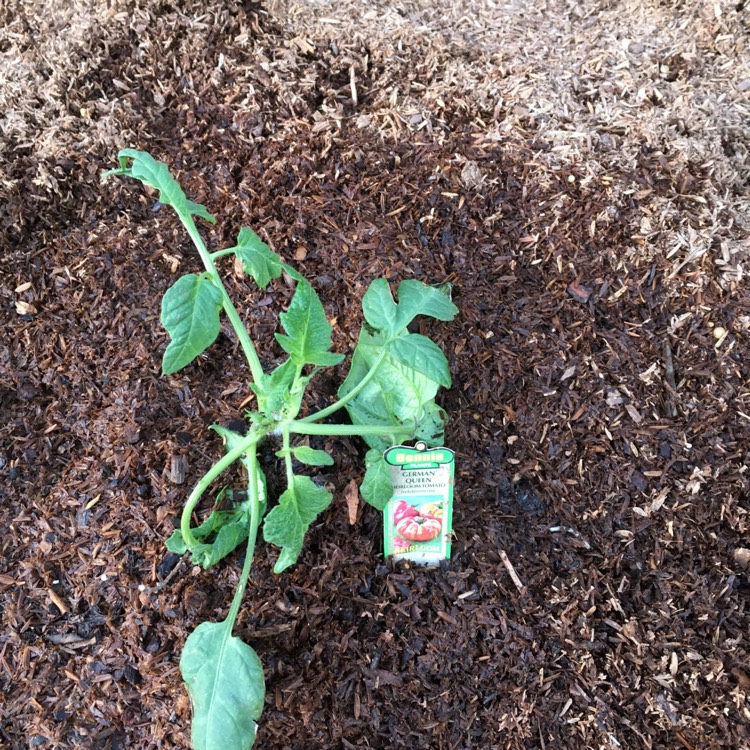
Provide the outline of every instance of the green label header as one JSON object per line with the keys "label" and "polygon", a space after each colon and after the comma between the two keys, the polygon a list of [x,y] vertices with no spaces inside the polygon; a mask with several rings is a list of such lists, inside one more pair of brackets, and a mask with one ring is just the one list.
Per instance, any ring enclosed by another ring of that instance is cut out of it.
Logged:
{"label": "green label header", "polygon": [[419,450],[406,446],[395,446],[385,452],[384,456],[387,463],[394,466],[417,465],[417,466],[447,464],[453,462],[454,458],[454,454],[452,450],[444,448],[439,448],[432,450]]}

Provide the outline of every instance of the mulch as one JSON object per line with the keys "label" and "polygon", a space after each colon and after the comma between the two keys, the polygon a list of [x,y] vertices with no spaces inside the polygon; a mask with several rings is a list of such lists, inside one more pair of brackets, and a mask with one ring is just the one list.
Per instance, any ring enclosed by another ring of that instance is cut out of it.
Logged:
{"label": "mulch", "polygon": [[[750,748],[749,564],[750,300],[742,267],[747,250],[747,105],[750,76],[745,3],[628,3],[645,36],[619,39],[620,58],[608,47],[621,11],[595,2],[533,2],[503,10],[476,3],[427,3],[297,6],[291,3],[99,3],[89,0],[42,13],[42,4],[18,1],[1,13],[0,290],[0,748],[189,748],[190,707],[177,668],[184,637],[201,621],[225,616],[240,567],[238,555],[206,572],[164,548],[190,488],[222,451],[208,425],[240,419],[249,391],[241,353],[229,328],[199,361],[173,377],[159,375],[166,335],[159,323],[159,300],[177,275],[200,267],[177,218],[136,184],[98,181],[120,147],[141,147],[170,165],[191,199],[204,203],[220,221],[200,229],[213,249],[232,245],[240,226],[250,226],[312,281],[334,323],[334,351],[351,353],[361,323],[359,300],[374,277],[451,283],[460,314],[453,323],[420,323],[448,354],[455,385],[439,397],[450,416],[445,443],[457,452],[454,557],[437,569],[422,569],[382,558],[382,517],[366,506],[349,525],[344,489],[363,475],[364,446],[355,439],[326,440],[337,465],[320,473],[335,501],[311,531],[297,565],[279,577],[271,572],[276,550],[260,544],[236,632],[257,650],[266,671],[267,695],[257,748],[515,748]],[[293,291],[282,280],[259,292],[226,261],[227,286],[269,367],[282,360],[272,335]],[[347,363],[319,374],[311,390],[310,409],[330,404]],[[272,497],[284,481],[271,444],[262,454]],[[704,120],[691,118],[688,90],[713,92]],[[555,58],[542,53],[556,33],[569,42]],[[624,73],[634,76],[629,99],[617,88]]]}

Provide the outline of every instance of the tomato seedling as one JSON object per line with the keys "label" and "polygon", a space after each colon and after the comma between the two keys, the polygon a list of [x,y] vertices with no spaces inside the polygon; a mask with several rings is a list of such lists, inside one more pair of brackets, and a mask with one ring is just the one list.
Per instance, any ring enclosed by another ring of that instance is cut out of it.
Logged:
{"label": "tomato seedling", "polygon": [[[247,546],[241,576],[225,621],[201,623],[187,638],[179,666],[191,697],[193,712],[192,739],[195,750],[246,750],[253,745],[264,701],[265,687],[262,665],[254,650],[232,634],[248,579],[260,524],[266,541],[281,548],[273,570],[279,574],[298,560],[307,529],[332,500],[331,493],[311,478],[294,472],[293,460],[314,467],[334,464],[332,455],[293,441],[293,436],[359,436],[369,445],[360,495],[381,511],[394,493],[382,450],[404,440],[419,439],[431,446],[441,444],[445,415],[434,399],[440,386],[451,386],[448,362],[439,347],[427,337],[407,330],[418,314],[449,322],[459,312],[444,291],[413,279],[400,282],[396,302],[385,279],[373,280],[363,298],[364,323],[337,401],[324,409],[302,416],[306,386],[321,368],[341,363],[345,356],[331,352],[331,328],[315,289],[249,228],[240,229],[235,247],[209,252],[195,224],[195,217],[216,223],[204,206],[190,201],[165,165],[147,153],[127,148],[118,154],[119,167],[104,174],[132,177],[159,191],[158,201],[173,208],[196,247],[205,270],[184,275],[169,288],[162,299],[161,321],[171,338],[162,359],[163,374],[175,373],[191,363],[215,341],[220,330],[222,312],[231,324],[249,366],[257,409],[246,413],[250,425],[246,435],[215,424],[213,428],[224,440],[226,452],[198,482],[184,506],[179,529],[166,541],[170,551],[190,554],[194,562],[208,569],[245,542]],[[232,256],[240,260],[244,269],[262,289],[285,273],[297,284],[290,305],[279,317],[285,333],[274,334],[287,359],[266,373],[256,349],[217,271],[217,260]],[[193,526],[193,514],[206,490],[226,469],[239,460],[247,473],[247,498],[229,510],[214,509],[200,525]],[[265,439],[277,439],[285,466],[287,488],[267,513],[266,480],[256,458],[259,442]],[[408,519],[407,539],[425,537],[434,519]],[[322,421],[343,407],[347,410],[352,424],[329,424]]]}

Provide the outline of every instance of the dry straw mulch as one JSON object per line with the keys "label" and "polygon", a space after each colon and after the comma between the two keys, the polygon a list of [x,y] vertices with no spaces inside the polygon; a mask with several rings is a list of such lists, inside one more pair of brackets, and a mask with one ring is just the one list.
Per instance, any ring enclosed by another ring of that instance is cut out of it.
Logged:
{"label": "dry straw mulch", "polygon": [[[0,748],[187,748],[189,711],[176,664],[185,635],[200,620],[224,614],[237,560],[205,573],[166,555],[163,545],[188,490],[221,449],[205,426],[240,418],[248,379],[228,330],[200,363],[172,378],[160,378],[159,299],[178,273],[195,270],[197,261],[176,220],[137,187],[98,183],[120,147],[142,146],[171,165],[193,199],[206,203],[221,223],[204,231],[212,246],[230,245],[241,225],[251,225],[311,278],[336,324],[335,348],[349,352],[359,326],[357,301],[375,275],[453,283],[461,319],[429,329],[449,354],[455,385],[442,399],[451,416],[447,441],[460,454],[454,559],[440,570],[415,570],[383,561],[378,514],[364,508],[350,527],[343,489],[362,472],[362,446],[355,441],[332,441],[338,465],[323,476],[337,497],[292,572],[276,578],[270,549],[260,551],[237,631],[257,648],[267,670],[268,694],[258,748],[749,748],[748,542],[750,421],[750,300],[747,289],[750,63],[747,46],[750,11],[743,2],[569,1],[170,3],[10,0],[0,11],[0,380]],[[255,336],[267,342],[292,291],[283,284],[260,294],[228,267],[230,287]],[[312,395],[319,406],[330,401],[344,368],[322,376]],[[272,445],[265,455],[271,490],[279,490]],[[262,357],[270,365],[281,353],[269,344]]]}

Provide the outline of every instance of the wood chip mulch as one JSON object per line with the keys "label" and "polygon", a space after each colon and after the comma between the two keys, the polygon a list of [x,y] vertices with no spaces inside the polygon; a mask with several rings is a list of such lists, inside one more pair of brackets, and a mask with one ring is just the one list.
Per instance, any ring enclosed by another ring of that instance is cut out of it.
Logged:
{"label": "wood chip mulch", "polygon": [[[239,570],[237,556],[207,573],[167,553],[164,546],[191,486],[222,452],[208,426],[239,419],[249,392],[238,346],[228,328],[200,362],[169,378],[158,373],[166,336],[159,324],[159,299],[178,274],[197,270],[198,260],[176,218],[136,184],[98,182],[122,146],[144,147],[171,166],[192,199],[206,204],[220,223],[201,230],[213,248],[231,246],[241,225],[251,226],[311,280],[335,322],[334,350],[351,353],[360,324],[359,301],[373,277],[451,283],[460,314],[454,323],[421,323],[449,355],[455,385],[440,398],[450,417],[446,443],[458,452],[454,555],[446,565],[429,571],[383,560],[380,514],[364,507],[350,526],[344,490],[363,473],[364,446],[354,439],[327,441],[338,462],[322,474],[336,498],[308,538],[298,565],[280,577],[271,573],[275,551],[261,544],[237,629],[264,661],[268,693],[256,747],[293,749],[750,748],[750,551],[750,297],[747,286],[750,77],[750,7],[743,2],[544,0],[505,3],[467,2],[166,2],[13,0],[0,10],[0,736],[0,749],[188,748],[190,708],[177,668],[183,639],[201,620],[224,617]],[[282,281],[260,293],[227,262],[227,283],[269,366],[282,358],[271,336],[293,291]],[[318,376],[311,406],[329,404],[347,364]],[[283,480],[270,444],[263,455],[273,493]]]}

